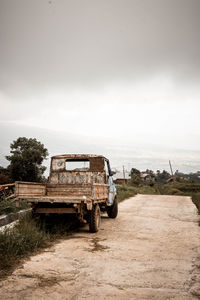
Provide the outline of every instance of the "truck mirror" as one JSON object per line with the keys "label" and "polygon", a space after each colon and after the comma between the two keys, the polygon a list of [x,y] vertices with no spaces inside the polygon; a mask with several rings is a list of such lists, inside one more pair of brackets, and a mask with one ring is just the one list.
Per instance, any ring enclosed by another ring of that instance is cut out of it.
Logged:
{"label": "truck mirror", "polygon": [[116,172],[112,170],[110,172],[110,176],[112,176],[116,174]]}

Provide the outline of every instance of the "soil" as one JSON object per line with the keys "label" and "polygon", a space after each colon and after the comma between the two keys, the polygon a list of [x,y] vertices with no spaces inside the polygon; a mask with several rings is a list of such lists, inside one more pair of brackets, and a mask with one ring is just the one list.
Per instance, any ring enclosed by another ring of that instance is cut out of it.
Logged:
{"label": "soil", "polygon": [[198,225],[199,217],[196,209],[189,197],[148,195],[138,195],[119,204],[119,216],[115,219],[110,219],[106,215],[102,217],[101,227],[98,233],[89,233],[87,224],[71,237],[61,241],[50,248],[26,261],[23,266],[15,270],[13,274],[0,283],[0,299],[35,300],[42,299],[69,299],[73,300],[90,299],[178,299],[198,299],[200,295],[200,229]]}

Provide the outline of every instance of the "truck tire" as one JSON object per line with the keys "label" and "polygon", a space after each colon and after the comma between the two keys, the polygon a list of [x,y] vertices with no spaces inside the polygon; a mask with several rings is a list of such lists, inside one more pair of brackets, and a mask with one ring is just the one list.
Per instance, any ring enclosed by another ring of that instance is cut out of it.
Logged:
{"label": "truck tire", "polygon": [[107,213],[110,218],[116,218],[118,214],[118,202],[116,198],[115,197],[113,204],[114,205],[109,206],[107,210]]}
{"label": "truck tire", "polygon": [[94,204],[92,209],[89,214],[89,228],[90,232],[94,232],[92,233],[98,232],[100,226],[101,220],[101,215],[100,208],[98,204]]}

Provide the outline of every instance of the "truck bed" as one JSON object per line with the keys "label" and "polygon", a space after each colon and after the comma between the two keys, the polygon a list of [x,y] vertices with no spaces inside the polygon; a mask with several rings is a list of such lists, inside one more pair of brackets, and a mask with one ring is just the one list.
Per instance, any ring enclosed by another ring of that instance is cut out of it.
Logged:
{"label": "truck bed", "polygon": [[58,185],[37,183],[31,182],[23,182],[15,182],[15,200],[24,200],[28,202],[40,202],[63,203],[81,203],[82,201],[85,203],[93,201],[96,202],[106,201],[108,197],[108,191],[109,185],[105,184],[96,184],[98,183],[87,185],[80,185],[60,184]]}

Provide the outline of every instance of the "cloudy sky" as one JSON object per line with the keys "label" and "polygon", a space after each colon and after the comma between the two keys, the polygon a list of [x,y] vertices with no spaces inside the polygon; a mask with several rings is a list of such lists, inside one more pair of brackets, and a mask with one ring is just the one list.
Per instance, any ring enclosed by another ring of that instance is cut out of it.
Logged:
{"label": "cloudy sky", "polygon": [[182,171],[194,171],[200,169],[200,120],[199,116],[200,108],[200,0],[46,0],[0,0],[0,102],[1,108],[0,131],[1,138],[0,151],[0,164],[6,165],[4,157],[9,150],[9,145],[12,140],[20,136],[36,137],[47,146],[51,155],[69,152],[93,152],[109,156],[114,165],[118,167],[124,164],[127,168],[131,166],[156,169],[168,168],[168,159],[172,160],[175,167]]}

